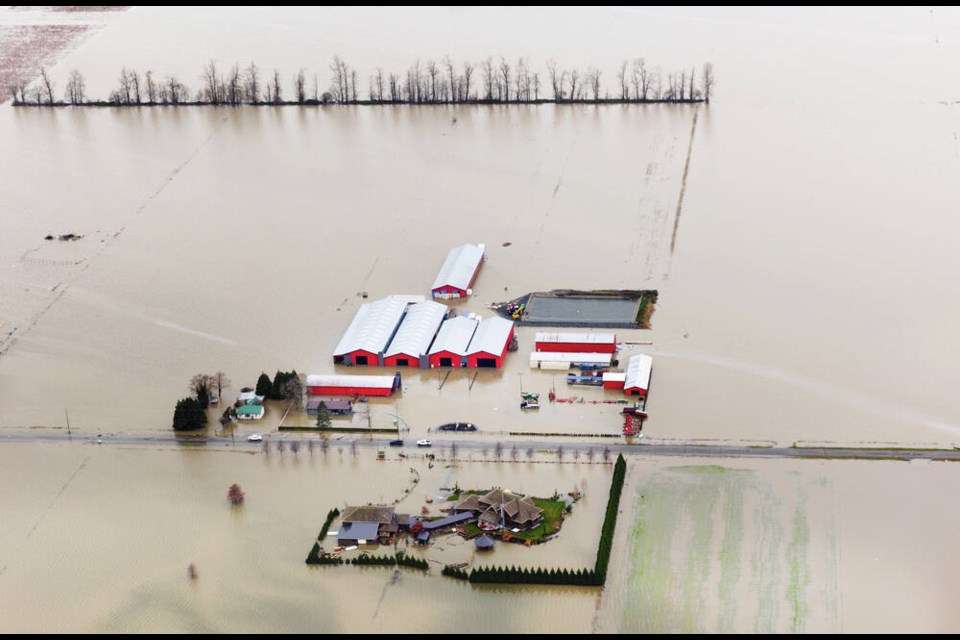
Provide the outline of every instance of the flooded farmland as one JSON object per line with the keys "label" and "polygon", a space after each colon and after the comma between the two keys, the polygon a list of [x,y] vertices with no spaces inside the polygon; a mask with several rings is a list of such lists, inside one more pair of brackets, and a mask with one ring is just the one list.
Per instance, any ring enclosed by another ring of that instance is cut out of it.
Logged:
{"label": "flooded farmland", "polygon": [[[196,90],[206,60],[249,62],[290,75],[303,66],[327,84],[329,59],[342,54],[366,77],[379,65],[401,74],[412,59],[526,57],[543,73],[550,57],[567,66],[597,66],[612,93],[620,60],[641,55],[668,68],[714,62],[719,80],[711,105],[580,105],[78,109],[0,109],[0,434],[70,426],[74,434],[168,433],[173,406],[195,372],[224,370],[233,381],[229,398],[264,372],[355,373],[332,364],[331,351],[364,298],[426,292],[450,246],[483,241],[488,254],[470,298],[451,306],[486,316],[492,303],[551,289],[658,289],[652,331],[617,330],[625,351],[654,356],[647,442],[758,442],[951,447],[960,443],[953,318],[960,316],[954,284],[960,88],[949,73],[960,52],[960,13],[950,8],[870,10],[706,9],[518,10],[239,9],[232,12],[134,7],[102,16],[0,7],[0,73],[36,53],[62,91],[70,69],[82,69],[93,95],[107,96],[122,65],[181,77]],[[949,597],[958,592],[950,536],[956,524],[941,502],[959,480],[952,465],[816,461],[686,462],[632,459],[608,588],[480,588],[404,573],[400,587],[385,588],[387,572],[347,567],[335,583],[301,562],[328,508],[345,502],[389,500],[409,469],[333,452],[327,460],[174,449],[36,443],[0,445],[0,595],[14,615],[0,617],[2,631],[448,630],[462,611],[486,611],[507,631],[955,631]],[[566,387],[561,376],[527,367],[535,327],[518,328],[520,349],[497,371],[405,371],[399,398],[371,402],[374,427],[401,421],[411,441],[444,421],[474,421],[482,441],[510,443],[510,433],[620,434],[616,392]],[[550,493],[587,478],[591,503],[559,540],[540,548],[550,562],[591,557],[610,469],[541,455],[536,465],[465,462],[459,480]],[[238,436],[310,420],[272,406],[263,422],[236,428]],[[522,413],[519,391],[584,398]],[[225,506],[225,488],[236,480],[250,497],[240,514]],[[41,56],[35,36],[62,26]],[[193,587],[184,578],[191,561],[201,574]],[[71,242],[43,240],[66,232],[83,236]],[[437,467],[429,486],[447,486]]]}

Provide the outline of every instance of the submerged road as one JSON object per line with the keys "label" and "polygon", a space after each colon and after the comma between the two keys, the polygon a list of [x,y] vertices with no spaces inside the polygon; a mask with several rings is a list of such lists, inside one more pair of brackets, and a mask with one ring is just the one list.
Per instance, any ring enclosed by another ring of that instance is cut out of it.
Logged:
{"label": "submerged road", "polygon": [[[526,460],[528,451],[560,457],[556,452],[562,447],[564,459],[570,460],[576,451],[582,456],[602,459],[604,448],[609,455],[695,457],[890,460],[910,461],[915,460],[960,461],[960,449],[818,447],[800,446],[787,447],[726,444],[679,444],[603,442],[588,443],[581,440],[544,440],[536,441],[506,440],[501,442],[500,460],[513,460],[516,448],[516,461]],[[243,437],[207,436],[201,437],[178,434],[160,435],[121,433],[95,434],[31,429],[0,434],[0,443],[49,442],[69,442],[86,445],[166,446],[232,448],[250,451],[260,451],[267,447],[274,451],[280,442],[288,445],[297,440],[304,448],[308,439],[318,444],[320,440],[310,433],[265,434],[263,442],[249,442]],[[451,458],[455,446],[457,458],[466,452],[485,452],[484,457],[496,458],[496,442],[456,438],[439,440],[431,439],[432,447],[418,447],[415,439],[405,438],[403,446],[389,446],[390,437],[358,434],[330,434],[328,440],[330,448],[356,447],[383,449],[408,455],[432,453],[439,458]]]}

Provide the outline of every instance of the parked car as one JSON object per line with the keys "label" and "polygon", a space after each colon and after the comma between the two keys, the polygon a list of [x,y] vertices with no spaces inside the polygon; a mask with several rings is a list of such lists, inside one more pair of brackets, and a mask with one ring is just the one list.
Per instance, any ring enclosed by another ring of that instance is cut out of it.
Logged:
{"label": "parked car", "polygon": [[209,404],[212,405],[217,405],[219,401],[219,396],[215,393],[210,393],[209,396]]}
{"label": "parked car", "polygon": [[250,442],[259,442],[263,440],[263,437],[259,434],[252,434],[246,439]]}
{"label": "parked car", "polygon": [[420,447],[431,447],[432,445],[432,441],[428,439],[422,439],[417,441],[417,446]]}
{"label": "parked car", "polygon": [[396,447],[403,446],[403,440],[401,439],[394,439],[396,440],[391,440],[389,443],[390,446]]}

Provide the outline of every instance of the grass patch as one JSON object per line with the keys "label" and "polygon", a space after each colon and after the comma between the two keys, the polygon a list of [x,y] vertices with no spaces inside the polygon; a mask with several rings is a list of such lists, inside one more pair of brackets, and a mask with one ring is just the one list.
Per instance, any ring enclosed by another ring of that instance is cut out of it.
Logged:
{"label": "grass patch", "polygon": [[537,526],[531,529],[509,534],[512,538],[537,542],[541,541],[544,537],[552,534],[559,530],[562,522],[565,506],[564,502],[537,498],[531,498],[535,505],[543,509],[543,521]]}
{"label": "grass patch", "polygon": [[640,329],[651,329],[650,321],[658,299],[658,290],[643,291],[638,309],[636,320],[637,324]]}

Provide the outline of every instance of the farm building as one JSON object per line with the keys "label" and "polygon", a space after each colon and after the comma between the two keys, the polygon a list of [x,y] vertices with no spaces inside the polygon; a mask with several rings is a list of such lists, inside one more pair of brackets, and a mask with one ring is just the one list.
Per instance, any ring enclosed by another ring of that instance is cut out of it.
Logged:
{"label": "farm building", "polygon": [[336,347],[333,354],[335,364],[360,365],[381,365],[383,354],[396,332],[407,309],[408,303],[407,298],[389,297],[373,302],[364,304],[359,308],[347,330]]}
{"label": "farm building", "polygon": [[538,332],[535,337],[535,351],[544,352],[589,353],[607,353],[612,354],[616,352],[616,335],[612,333],[560,333]]}
{"label": "farm building", "polygon": [[429,366],[428,351],[449,310],[448,306],[432,301],[423,301],[410,306],[383,357],[384,366],[394,367],[409,366],[425,368]]}
{"label": "farm building", "polygon": [[478,321],[464,316],[460,316],[447,320],[442,324],[429,353],[429,363],[431,368],[438,367],[456,367],[465,366],[468,347],[477,329]]}
{"label": "farm building", "polygon": [[350,415],[353,411],[353,403],[349,400],[331,398],[311,397],[307,401],[305,407],[306,412],[310,415],[316,415],[320,403],[323,402],[326,406],[331,415]]}
{"label": "farm building", "polygon": [[395,506],[352,506],[344,508],[341,527],[337,534],[337,542],[341,545],[347,545],[376,543],[382,539],[388,540],[398,532],[407,528],[410,518],[409,514],[401,514],[395,513]]}
{"label": "farm building", "polygon": [[571,367],[580,365],[600,367],[609,367],[612,363],[612,353],[579,353],[545,352],[534,351],[530,355],[530,368],[553,369],[567,369]]}
{"label": "farm building", "polygon": [[604,389],[610,389],[623,390],[626,378],[626,372],[604,372],[602,375],[602,383]]}
{"label": "farm building", "polygon": [[652,368],[652,358],[644,354],[638,354],[631,357],[625,372],[624,392],[626,395],[639,396],[646,396],[649,386]]}
{"label": "farm building", "polygon": [[500,368],[503,364],[503,359],[514,333],[514,327],[513,322],[499,317],[488,317],[480,321],[468,347],[467,356],[467,366],[473,368]]}
{"label": "farm building", "polygon": [[459,298],[468,296],[472,294],[472,286],[480,266],[484,259],[485,246],[481,244],[477,245],[466,244],[451,249],[432,287],[432,294],[434,298]]}
{"label": "farm building", "polygon": [[393,375],[308,375],[306,384],[308,395],[351,396],[391,396],[395,390],[400,388],[401,382],[400,372]]}

